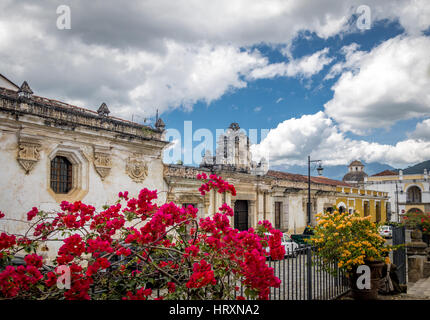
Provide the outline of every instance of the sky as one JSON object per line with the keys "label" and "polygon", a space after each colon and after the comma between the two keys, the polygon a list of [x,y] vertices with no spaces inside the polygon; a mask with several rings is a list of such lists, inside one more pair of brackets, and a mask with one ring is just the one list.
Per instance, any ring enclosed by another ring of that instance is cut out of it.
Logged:
{"label": "sky", "polygon": [[[306,164],[307,156],[322,160],[325,166],[345,165],[356,159],[387,164],[399,168],[430,159],[430,0],[370,0],[366,1],[310,0],[290,1],[286,0],[152,1],[21,1],[1,0],[0,5],[0,73],[19,84],[26,80],[36,95],[48,97],[95,110],[105,101],[113,115],[142,123],[153,124],[156,110],[166,124],[167,138],[173,143],[164,156],[167,163],[181,160],[201,142],[197,139],[187,146],[184,124],[191,120],[192,132],[205,128],[215,136],[216,129],[225,129],[234,121],[246,132],[253,130],[258,133],[251,147],[254,159],[268,158],[271,166],[284,169]],[[58,6],[67,6],[71,23],[66,26],[65,11]],[[198,165],[201,159],[197,156],[188,164]],[[173,136],[171,132],[179,132],[180,138]]]}

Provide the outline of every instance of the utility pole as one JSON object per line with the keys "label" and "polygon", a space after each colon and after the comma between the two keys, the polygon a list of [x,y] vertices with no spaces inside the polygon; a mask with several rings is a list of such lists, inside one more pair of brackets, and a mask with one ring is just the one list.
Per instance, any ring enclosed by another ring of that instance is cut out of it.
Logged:
{"label": "utility pole", "polygon": [[310,156],[308,156],[308,194],[307,211],[307,225],[310,225],[311,223],[311,185],[310,180],[311,182],[310,175],[310,162],[311,164]]}

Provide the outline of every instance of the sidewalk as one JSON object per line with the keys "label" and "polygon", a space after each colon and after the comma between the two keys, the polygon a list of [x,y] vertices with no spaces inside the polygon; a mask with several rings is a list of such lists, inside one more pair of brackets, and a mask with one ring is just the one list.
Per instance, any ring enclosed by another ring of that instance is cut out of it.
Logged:
{"label": "sidewalk", "polygon": [[[414,284],[409,286],[407,293],[403,293],[394,295],[386,295],[378,294],[378,300],[430,300],[430,277],[426,279],[421,279]],[[340,298],[340,300],[352,300],[350,293]]]}
{"label": "sidewalk", "polygon": [[419,297],[422,297],[430,300],[430,276],[429,278],[423,279],[418,280],[414,285],[409,288],[408,289],[407,295]]}
{"label": "sidewalk", "polygon": [[425,279],[419,279],[416,283],[409,285],[407,293],[403,293],[395,295],[379,295],[379,300],[430,300],[430,278]]}

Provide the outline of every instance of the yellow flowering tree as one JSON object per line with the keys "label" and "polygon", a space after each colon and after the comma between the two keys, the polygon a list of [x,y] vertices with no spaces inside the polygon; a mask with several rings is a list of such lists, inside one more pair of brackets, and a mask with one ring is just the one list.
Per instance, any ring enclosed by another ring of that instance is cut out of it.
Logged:
{"label": "yellow flowering tree", "polygon": [[337,272],[329,267],[335,262],[339,268],[349,272],[355,267],[373,261],[384,261],[389,264],[388,252],[394,248],[385,244],[385,239],[378,234],[378,225],[372,222],[370,216],[362,217],[356,212],[352,213],[335,211],[331,213],[327,212],[317,214],[317,225],[314,229],[314,235],[307,241],[316,246],[318,256],[321,257],[321,264],[332,273]]}

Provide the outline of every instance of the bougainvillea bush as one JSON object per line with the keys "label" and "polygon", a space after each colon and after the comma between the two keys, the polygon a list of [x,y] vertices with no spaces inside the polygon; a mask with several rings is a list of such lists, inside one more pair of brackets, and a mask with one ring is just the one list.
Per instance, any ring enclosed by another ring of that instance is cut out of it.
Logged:
{"label": "bougainvillea bush", "polygon": [[[35,206],[27,215],[30,227],[26,235],[0,234],[0,298],[7,299],[200,299],[267,299],[271,287],[279,287],[280,281],[266,263],[266,246],[274,260],[284,258],[285,251],[281,243],[281,232],[273,228],[268,221],[259,222],[255,229],[240,231],[231,227],[230,220],[234,211],[225,203],[214,216],[197,219],[197,209],[191,206],[184,208],[168,203],[159,206],[153,201],[157,199],[157,191],[141,190],[137,198],[129,197],[128,192],[120,192],[116,203],[97,213],[93,206],[78,202],[72,203],[62,202],[59,212],[50,213],[39,211]],[[199,190],[203,196],[211,191],[236,195],[235,187],[216,175],[201,174],[196,177],[203,182]],[[60,242],[59,250],[50,261],[45,261],[39,253],[43,250],[49,250],[49,242]],[[13,258],[20,255],[24,258],[24,264],[17,266],[11,263]],[[244,296],[237,296],[240,285],[244,288]]]}
{"label": "bougainvillea bush", "polygon": [[430,212],[425,213],[417,209],[414,210],[412,209],[402,216],[402,223],[407,227],[412,229],[416,228],[421,230],[424,234],[429,235],[430,235]]}

